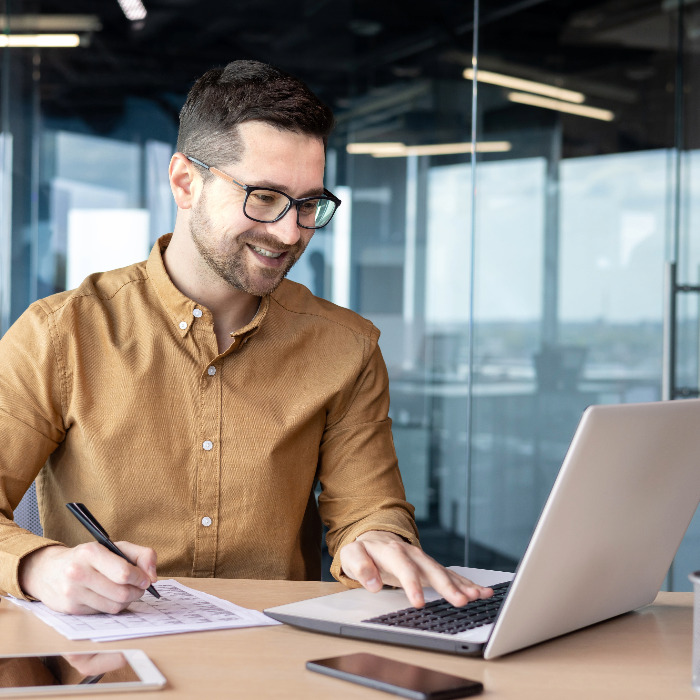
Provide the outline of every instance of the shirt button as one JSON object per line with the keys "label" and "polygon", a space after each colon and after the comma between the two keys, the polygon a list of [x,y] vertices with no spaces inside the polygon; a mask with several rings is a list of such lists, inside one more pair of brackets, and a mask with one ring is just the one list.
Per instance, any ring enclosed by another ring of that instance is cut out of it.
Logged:
{"label": "shirt button", "polygon": [[209,451],[213,449],[213,445],[212,441],[208,440],[207,440],[203,442],[202,446],[204,450]]}
{"label": "shirt button", "polygon": [[201,523],[204,527],[208,527],[212,524],[212,520],[210,517],[206,516],[201,519]]}
{"label": "shirt button", "polygon": [[179,328],[183,330],[187,329],[188,325],[187,322],[183,321],[179,323]]}
{"label": "shirt button", "polygon": [[202,310],[198,308],[194,308],[192,312],[193,316],[197,318],[200,318],[202,315]]}
{"label": "shirt button", "polygon": [[207,371],[210,376],[214,376],[216,373],[216,368],[213,366],[209,366]]}

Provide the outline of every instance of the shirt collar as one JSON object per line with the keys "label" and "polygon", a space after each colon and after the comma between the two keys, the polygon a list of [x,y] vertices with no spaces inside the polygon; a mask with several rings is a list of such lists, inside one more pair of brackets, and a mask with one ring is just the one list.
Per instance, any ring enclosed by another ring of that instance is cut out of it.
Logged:
{"label": "shirt collar", "polygon": [[[195,302],[180,292],[172,282],[167,272],[163,259],[163,254],[171,240],[173,234],[169,233],[162,236],[157,240],[153,247],[146,263],[146,267],[149,278],[153,284],[160,300],[174,325],[183,336],[187,334],[196,320],[208,320],[213,323],[211,313],[202,305]],[[267,313],[270,297],[266,295],[261,298],[261,303],[255,316],[246,326],[231,333],[232,337],[246,335],[251,335],[257,330]],[[203,313],[198,314],[197,308]]]}

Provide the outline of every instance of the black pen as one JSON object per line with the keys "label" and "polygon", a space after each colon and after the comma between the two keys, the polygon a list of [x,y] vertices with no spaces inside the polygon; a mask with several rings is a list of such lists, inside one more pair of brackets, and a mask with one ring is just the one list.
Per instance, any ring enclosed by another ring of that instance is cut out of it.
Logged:
{"label": "black pen", "polygon": [[[111,540],[107,532],[90,512],[83,503],[67,503],[66,506],[71,512],[99,543],[115,554],[121,557],[129,563],[135,565]],[[148,585],[147,591],[157,598],[161,597],[153,585]]]}

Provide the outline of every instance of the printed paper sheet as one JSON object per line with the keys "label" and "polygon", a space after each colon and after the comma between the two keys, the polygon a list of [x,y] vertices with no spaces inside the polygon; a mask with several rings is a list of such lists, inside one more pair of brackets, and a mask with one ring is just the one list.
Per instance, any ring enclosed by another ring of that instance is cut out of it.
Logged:
{"label": "printed paper sheet", "polygon": [[174,580],[164,580],[157,583],[160,600],[145,592],[143,598],[133,603],[125,610],[118,614],[70,615],[54,612],[42,603],[25,601],[10,597],[10,601],[28,610],[71,640],[114,641],[139,637],[197,631],[280,624],[258,611],[247,609],[211,595],[185,586]]}

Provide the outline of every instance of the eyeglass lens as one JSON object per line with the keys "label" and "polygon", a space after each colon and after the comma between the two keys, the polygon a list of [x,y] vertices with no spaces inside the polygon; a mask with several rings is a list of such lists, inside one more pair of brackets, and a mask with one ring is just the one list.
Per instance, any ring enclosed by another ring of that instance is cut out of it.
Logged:
{"label": "eyeglass lens", "polygon": [[[263,222],[273,222],[282,216],[290,208],[291,201],[283,194],[274,190],[256,189],[249,193],[245,203],[245,214],[251,218]],[[326,198],[319,197],[305,200],[298,205],[297,219],[300,226],[308,228],[319,228],[326,225],[332,217],[336,208],[335,202]]]}

